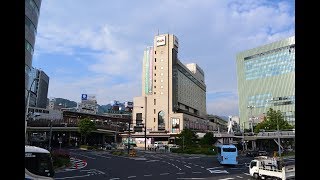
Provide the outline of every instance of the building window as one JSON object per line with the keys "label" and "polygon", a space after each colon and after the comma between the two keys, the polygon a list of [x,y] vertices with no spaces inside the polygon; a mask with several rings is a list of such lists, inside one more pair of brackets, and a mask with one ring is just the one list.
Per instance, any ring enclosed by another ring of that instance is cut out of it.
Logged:
{"label": "building window", "polygon": [[33,32],[34,35],[36,35],[36,27],[35,26],[30,19],[26,16],[25,17],[25,25],[27,25],[29,29]]}
{"label": "building window", "polygon": [[163,76],[163,73],[159,74],[162,76]]}
{"label": "building window", "polygon": [[[156,118],[154,118],[154,122],[156,122]],[[155,130],[155,125],[154,128]]]}
{"label": "building window", "polygon": [[160,86],[160,88],[163,88],[163,86]]}
{"label": "building window", "polygon": [[154,105],[156,105],[156,99],[154,99]]}
{"label": "building window", "polygon": [[156,114],[156,109],[154,109],[154,114]]}
{"label": "building window", "polygon": [[156,80],[153,81],[156,82]]}
{"label": "building window", "polygon": [[163,62],[163,59],[159,60],[162,62]]}
{"label": "building window", "polygon": [[26,40],[25,41],[25,49],[31,53],[32,56],[34,51],[34,50],[31,44]]}
{"label": "building window", "polygon": [[153,75],[156,76],[156,73]]}
{"label": "building window", "polygon": [[163,79],[161,79],[160,82],[163,82]]}
{"label": "building window", "polygon": [[156,94],[156,92],[153,93]]}
{"label": "building window", "polygon": [[156,70],[156,66],[154,66],[155,71]]}
{"label": "building window", "polygon": [[156,50],[155,53],[156,55]]}
{"label": "building window", "polygon": [[153,87],[156,88],[156,86]]}
{"label": "building window", "polygon": [[155,57],[155,61],[156,63],[156,59]]}
{"label": "building window", "polygon": [[161,96],[163,93],[164,92],[160,92]]}
{"label": "building window", "polygon": [[163,67],[160,68],[163,69]]}

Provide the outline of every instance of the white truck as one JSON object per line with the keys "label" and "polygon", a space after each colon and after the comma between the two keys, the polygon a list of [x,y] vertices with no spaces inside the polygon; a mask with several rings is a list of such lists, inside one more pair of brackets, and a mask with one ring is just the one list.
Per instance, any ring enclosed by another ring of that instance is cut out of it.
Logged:
{"label": "white truck", "polygon": [[285,164],[283,160],[277,158],[273,158],[265,156],[258,156],[250,162],[249,169],[249,171],[250,175],[256,179],[266,179],[270,178],[275,179],[273,178],[284,180],[294,179],[295,177],[295,164]]}

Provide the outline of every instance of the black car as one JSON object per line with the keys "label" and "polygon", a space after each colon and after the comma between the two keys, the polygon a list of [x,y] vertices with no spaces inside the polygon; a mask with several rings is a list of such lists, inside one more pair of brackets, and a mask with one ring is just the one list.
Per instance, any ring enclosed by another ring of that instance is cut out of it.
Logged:
{"label": "black car", "polygon": [[256,157],[258,155],[258,151],[249,150],[246,154],[247,157]]}
{"label": "black car", "polygon": [[268,152],[264,151],[258,151],[257,154],[257,156],[268,156]]}
{"label": "black car", "polygon": [[268,156],[270,154],[266,151],[258,151],[258,156]]}

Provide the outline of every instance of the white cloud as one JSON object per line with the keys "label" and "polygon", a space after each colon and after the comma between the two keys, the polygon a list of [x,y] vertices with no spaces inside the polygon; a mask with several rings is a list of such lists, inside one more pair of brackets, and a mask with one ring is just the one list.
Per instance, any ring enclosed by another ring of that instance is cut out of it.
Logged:
{"label": "white cloud", "polygon": [[[90,1],[77,1],[77,5],[71,1],[46,0],[42,2],[41,13],[39,21],[35,55],[37,62],[41,61],[41,54],[45,53],[70,55],[70,61],[87,64],[85,73],[90,77],[90,81],[78,77],[77,83],[69,83],[50,77],[49,95],[60,97],[79,97],[84,90],[96,91],[99,95],[98,102],[108,96],[112,99],[126,98],[131,99],[135,96],[140,96],[141,72],[143,51],[146,46],[152,45],[153,37],[159,28],[160,33],[172,33],[177,35],[180,41],[179,56],[182,61],[192,59],[204,70],[208,92],[218,91],[237,92],[236,63],[236,54],[242,51],[291,36],[295,34],[294,25],[294,7],[287,1],[279,1],[233,0],[228,1],[222,0],[216,1],[208,0],[196,1],[192,0],[182,1],[165,0],[161,2],[161,6],[156,2],[143,1],[131,2],[124,4],[119,1],[115,2],[110,2],[94,0]],[[207,106],[208,112],[228,113],[226,115],[237,112],[237,97],[229,97],[229,99],[209,101]],[[134,90],[134,92],[125,92],[125,85],[115,79],[124,76],[129,80],[128,87]],[[92,61],[87,60],[83,55],[88,55]],[[102,75],[111,79],[99,79]],[[64,86],[65,91],[59,90]]]}

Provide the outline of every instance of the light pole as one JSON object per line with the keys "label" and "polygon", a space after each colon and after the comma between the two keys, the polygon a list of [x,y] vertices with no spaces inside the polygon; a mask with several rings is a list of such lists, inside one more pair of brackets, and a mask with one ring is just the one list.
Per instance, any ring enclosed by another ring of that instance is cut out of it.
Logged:
{"label": "light pole", "polygon": [[49,147],[48,148],[51,153],[51,146],[52,132],[52,120],[50,120],[50,127],[49,140]]}
{"label": "light pole", "polygon": [[[255,107],[251,105],[246,108],[250,108],[251,124],[251,132],[253,135],[253,122],[252,109]],[[250,119],[250,118],[249,117],[249,119]]]}
{"label": "light pole", "polygon": [[278,149],[279,157],[281,157],[281,148],[280,141],[279,128],[278,117],[277,119],[277,128],[278,134],[277,132],[278,136]]}
{"label": "light pole", "polygon": [[27,144],[27,135],[26,131],[27,129],[28,113],[29,104],[30,102],[29,103],[30,99],[30,94],[32,86],[34,82],[39,80],[39,78],[34,78],[28,90],[27,89],[28,93],[27,91],[27,96],[25,104],[26,108],[25,109],[25,136],[26,138],[25,139]]}
{"label": "light pole", "polygon": [[130,130],[131,118],[129,121],[129,127],[128,140],[128,156],[130,153]]}

